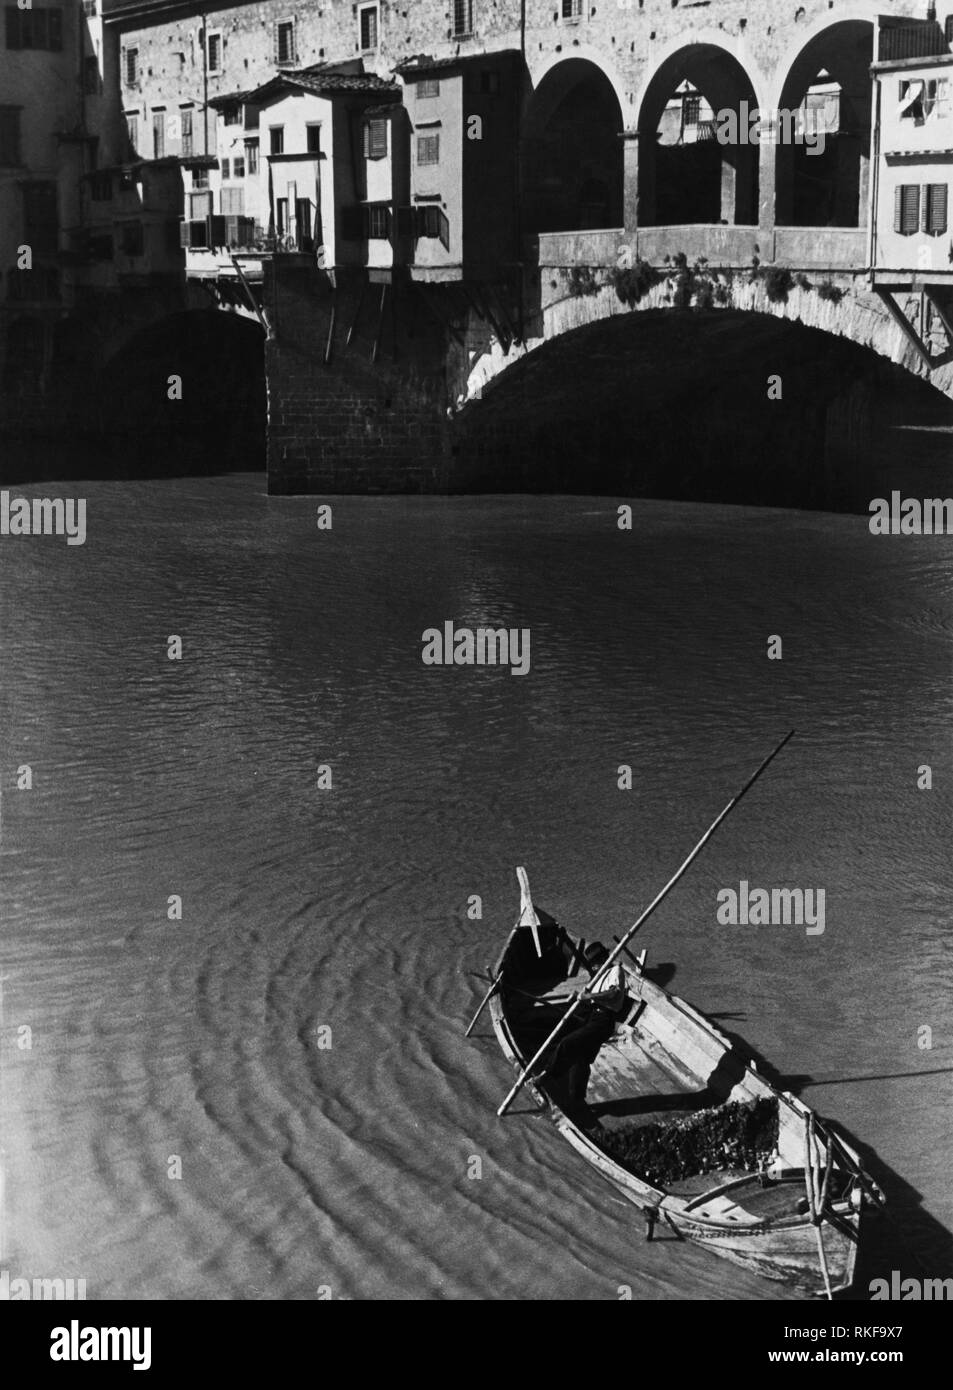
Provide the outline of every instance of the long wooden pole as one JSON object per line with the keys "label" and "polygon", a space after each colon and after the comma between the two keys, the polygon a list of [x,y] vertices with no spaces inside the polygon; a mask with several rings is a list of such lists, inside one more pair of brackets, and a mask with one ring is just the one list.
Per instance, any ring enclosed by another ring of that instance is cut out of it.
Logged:
{"label": "long wooden pole", "polygon": [[469,1037],[487,1005],[500,986],[503,976],[502,968],[497,975],[492,981],[478,1008],[465,1032],[465,1036]]}
{"label": "long wooden pole", "polygon": [[[763,761],[737,794],[727,804],[677,870],[637,920],[620,939],[589,983],[589,991],[593,990],[611,968],[630,940],[686,871],[719,826],[794,734],[792,729]],[[523,1069],[496,1113],[502,1117],[534,1068],[576,1010],[583,1001],[584,995],[580,993],[574,1000],[531,1060]]]}

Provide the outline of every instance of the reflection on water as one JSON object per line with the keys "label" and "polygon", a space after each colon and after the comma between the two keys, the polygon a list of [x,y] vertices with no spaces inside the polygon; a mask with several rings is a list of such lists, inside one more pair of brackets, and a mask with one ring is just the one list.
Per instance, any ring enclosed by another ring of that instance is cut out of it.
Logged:
{"label": "reflection on water", "polygon": [[[805,1096],[871,1149],[938,1275],[949,1225],[949,909],[951,560],[944,538],[872,539],[860,517],[639,502],[632,534],[618,532],[614,502],[588,498],[338,499],[332,532],[318,532],[312,500],[264,498],[257,477],[87,486],[89,539],[81,549],[46,539],[3,544],[2,569],[3,876],[5,1264],[14,1274],[86,1277],[90,1297],[311,1298],[322,1284],[349,1298],[614,1298],[623,1283],[639,1298],[780,1298],[784,1292],[691,1248],[642,1242],[640,1220],[536,1117],[494,1117],[510,1077],[484,1027],[472,1043],[461,1036],[482,989],[474,976],[497,951],[519,903],[513,866],[525,862],[539,903],[591,937],[628,926],[746,775],[789,726],[799,733],[643,931],[651,960],[675,963],[672,987],[729,1023],[783,1075],[814,1079]],[[459,625],[531,628],[532,672],[421,665],[422,630],[451,619]],[[716,893],[740,882],[825,888],[827,930],[717,926]],[[31,764],[34,790],[14,792],[11,768]],[[168,635],[182,636],[183,661],[166,659]],[[920,765],[932,765],[933,790],[916,790]],[[766,659],[771,634],[783,637],[783,661]],[[633,790],[618,790],[620,765],[632,767]],[[467,1178],[472,1154],[483,1157],[483,1179]],[[170,896],[182,897],[182,921],[168,918]],[[482,920],[466,916],[471,895],[482,898]]]}

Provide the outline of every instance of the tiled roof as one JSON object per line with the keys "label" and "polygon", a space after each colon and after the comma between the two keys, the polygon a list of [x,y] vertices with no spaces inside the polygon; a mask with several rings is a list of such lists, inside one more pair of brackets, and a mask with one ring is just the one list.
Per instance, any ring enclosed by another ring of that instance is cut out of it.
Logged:
{"label": "tiled roof", "polygon": [[459,54],[454,56],[437,58],[426,54],[414,54],[397,63],[394,70],[402,75],[409,75],[456,67],[467,63],[480,61],[484,63],[502,58],[512,58],[518,56],[519,51],[514,49],[503,49],[486,52]]}
{"label": "tiled roof", "polygon": [[245,102],[252,96],[254,88],[253,90],[237,91],[221,95],[217,95],[209,98],[208,103],[209,107],[220,109],[228,106]]}
{"label": "tiled roof", "polygon": [[438,58],[423,54],[416,54],[400,61],[395,66],[395,71],[402,73],[427,72],[459,65],[465,59],[461,56]]}
{"label": "tiled roof", "polygon": [[370,93],[400,97],[400,88],[398,84],[371,74],[351,74],[338,72],[324,64],[309,68],[296,70],[282,70],[274,77],[253,92],[248,94],[246,99],[257,102],[284,86],[290,86],[320,95],[344,93]]}

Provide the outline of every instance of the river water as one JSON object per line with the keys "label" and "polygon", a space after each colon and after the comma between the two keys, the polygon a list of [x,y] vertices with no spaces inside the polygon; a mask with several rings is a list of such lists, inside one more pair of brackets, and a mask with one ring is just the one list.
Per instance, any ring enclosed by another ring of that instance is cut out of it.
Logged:
{"label": "river water", "polygon": [[[871,538],[864,517],[650,501],[635,503],[632,532],[618,530],[614,502],[599,498],[335,499],[331,531],[317,530],[314,498],[267,499],[261,477],[71,484],[58,492],[88,498],[88,540],[2,540],[3,993],[2,1080],[3,1267],[13,1276],[86,1278],[89,1298],[585,1299],[695,1299],[786,1298],[785,1291],[687,1245],[643,1242],[641,1220],[538,1117],[494,1115],[511,1078],[485,1022],[467,1042],[462,1033],[519,903],[514,866],[526,864],[538,903],[588,936],[606,939],[633,921],[737,787],[789,727],[798,733],[641,933],[651,961],[675,966],[669,987],[724,1021],[868,1151],[929,1274],[949,1274],[952,997],[950,890],[953,560],[946,537]],[[422,631],[445,622],[530,629],[531,672],[421,664]],[[715,894],[740,882],[826,889],[826,929],[718,925]],[[15,790],[20,765],[33,768],[33,790]],[[917,790],[920,765],[932,766],[933,790]],[[182,637],[182,661],[167,659],[168,636]],[[619,765],[632,767],[633,789],[618,789]],[[770,636],[782,637],[782,660],[767,659]],[[182,897],[182,920],[168,919],[170,895]]]}

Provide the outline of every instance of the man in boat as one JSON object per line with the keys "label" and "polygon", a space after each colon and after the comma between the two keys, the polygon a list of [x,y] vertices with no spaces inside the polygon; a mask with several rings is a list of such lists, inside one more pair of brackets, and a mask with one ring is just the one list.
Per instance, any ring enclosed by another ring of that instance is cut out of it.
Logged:
{"label": "man in boat", "polygon": [[[617,961],[593,986],[590,982],[608,957],[608,950],[599,943],[592,943],[584,950],[584,958],[589,969],[589,980],[578,987],[569,998],[580,997],[584,1001],[577,1009],[554,1047],[545,1071],[539,1079],[565,1083],[567,1094],[566,1113],[586,1110],[586,1097],[592,1064],[602,1046],[612,1037],[616,1025],[626,1014],[630,1005],[624,970]],[[566,994],[558,998],[562,1007],[568,1002]]]}

